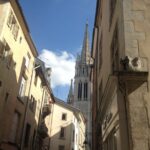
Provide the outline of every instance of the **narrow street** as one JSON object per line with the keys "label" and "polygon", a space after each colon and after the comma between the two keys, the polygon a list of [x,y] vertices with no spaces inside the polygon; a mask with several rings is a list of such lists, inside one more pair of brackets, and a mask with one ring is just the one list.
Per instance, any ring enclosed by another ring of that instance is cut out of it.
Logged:
{"label": "narrow street", "polygon": [[42,1],[8,0],[0,0],[0,150],[150,150],[150,100],[149,83],[150,59],[150,0],[145,0],[68,0],[55,0],[40,2]]}

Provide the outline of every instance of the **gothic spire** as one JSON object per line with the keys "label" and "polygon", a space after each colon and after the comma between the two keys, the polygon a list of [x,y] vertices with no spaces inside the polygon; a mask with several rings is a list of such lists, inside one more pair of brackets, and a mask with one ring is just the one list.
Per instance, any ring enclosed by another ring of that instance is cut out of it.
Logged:
{"label": "gothic spire", "polygon": [[81,62],[83,63],[87,63],[85,64],[89,63],[90,55],[89,41],[88,30],[88,23],[86,23],[86,27],[85,30],[83,43],[81,57]]}
{"label": "gothic spire", "polygon": [[69,92],[68,96],[67,103],[70,103],[70,105],[73,101],[73,79],[71,79],[71,83]]}

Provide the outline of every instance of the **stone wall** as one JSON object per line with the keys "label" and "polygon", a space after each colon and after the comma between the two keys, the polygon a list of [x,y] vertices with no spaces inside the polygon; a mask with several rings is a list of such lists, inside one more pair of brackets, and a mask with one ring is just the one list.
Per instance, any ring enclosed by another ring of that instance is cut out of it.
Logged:
{"label": "stone wall", "polygon": [[[142,71],[148,71],[150,70],[148,62],[149,62],[150,56],[150,49],[149,51],[150,43],[150,1],[148,0],[124,0],[123,3],[124,24],[125,44],[125,55],[129,56],[133,58],[138,57],[142,60],[142,67],[143,67]],[[127,110],[128,123],[129,131],[129,135],[130,149],[133,150],[149,150],[150,148],[149,134],[150,130],[150,126],[149,122],[150,114],[149,110],[150,106],[148,86],[147,82],[143,82],[138,79],[137,80],[128,82],[127,85],[127,95],[128,95],[126,100]],[[138,78],[139,74],[137,74]]]}
{"label": "stone wall", "polygon": [[124,24],[125,42],[125,55],[133,58],[138,57],[140,57],[142,61],[142,66],[144,71],[147,70],[147,57],[149,57],[150,59],[150,53],[149,49],[150,43],[150,2],[149,0],[126,0],[124,1],[123,2],[123,6]]}
{"label": "stone wall", "polygon": [[144,99],[143,99],[147,92],[147,85],[148,84],[144,83],[139,87],[135,89],[134,90],[134,91],[130,93],[130,90],[133,88],[137,87],[137,83],[139,83],[139,81],[130,81],[127,86],[128,90],[128,94],[129,94],[127,98],[127,113],[128,121],[129,133],[130,149],[133,150],[141,150],[141,149],[145,150],[149,150],[149,127],[148,110],[147,104],[146,104]]}

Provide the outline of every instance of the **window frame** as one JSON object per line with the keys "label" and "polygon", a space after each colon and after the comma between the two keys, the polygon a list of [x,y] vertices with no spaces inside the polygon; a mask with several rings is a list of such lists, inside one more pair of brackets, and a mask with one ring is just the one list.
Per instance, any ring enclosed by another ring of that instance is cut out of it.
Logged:
{"label": "window frame", "polygon": [[26,147],[26,149],[29,145],[30,138],[31,126],[28,122],[26,125],[25,135],[24,140],[24,147]]}
{"label": "window frame", "polygon": [[31,95],[30,103],[29,107],[32,112],[35,113],[36,107],[36,103],[37,103],[33,95]]}
{"label": "window frame", "polygon": [[21,80],[19,90],[18,96],[22,99],[22,97],[26,96],[25,95],[27,82],[26,78],[23,76],[22,75]]}
{"label": "window frame", "polygon": [[88,83],[87,80],[84,84],[84,92],[83,90],[84,94],[84,100],[87,100],[88,96]]}
{"label": "window frame", "polygon": [[60,133],[59,137],[60,139],[64,139],[65,137],[65,127],[60,127]]}
{"label": "window frame", "polygon": [[29,54],[27,54],[25,58],[25,67],[28,69],[30,65],[30,60],[31,58]]}
{"label": "window frame", "polygon": [[67,119],[67,114],[66,113],[62,113],[62,117],[61,120],[66,121]]}
{"label": "window frame", "polygon": [[82,84],[81,80],[78,84],[78,100],[81,100],[82,98]]}
{"label": "window frame", "polygon": [[12,10],[10,10],[7,21],[7,24],[10,29],[15,40],[16,41],[18,37],[19,30],[19,26],[16,19],[14,14]]}

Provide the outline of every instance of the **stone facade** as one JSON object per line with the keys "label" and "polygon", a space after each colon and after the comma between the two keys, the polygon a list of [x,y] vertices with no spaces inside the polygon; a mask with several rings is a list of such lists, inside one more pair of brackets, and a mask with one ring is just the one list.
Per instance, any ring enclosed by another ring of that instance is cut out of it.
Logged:
{"label": "stone facade", "polygon": [[95,60],[92,70],[91,80],[93,81],[93,107],[92,105],[93,113],[93,149],[97,150],[100,149],[108,150],[112,149],[119,150],[138,150],[142,149],[147,150],[149,149],[149,102],[148,103],[149,95],[149,69],[150,50],[149,52],[150,40],[149,34],[150,30],[150,16],[149,18],[150,10],[150,2],[146,0],[116,0],[112,1],[108,0],[97,0],[97,7],[95,19],[95,26],[93,35],[92,56]]}

